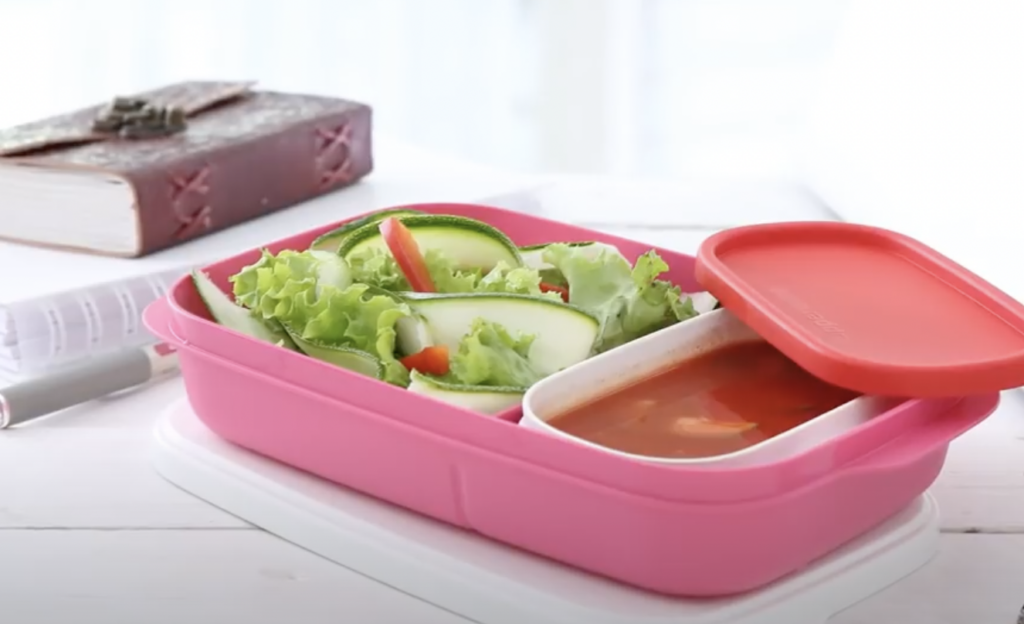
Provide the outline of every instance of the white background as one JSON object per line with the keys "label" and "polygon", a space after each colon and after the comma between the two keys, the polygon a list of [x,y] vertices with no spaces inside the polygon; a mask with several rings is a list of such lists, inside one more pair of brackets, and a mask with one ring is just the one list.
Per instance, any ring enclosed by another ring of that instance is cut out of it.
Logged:
{"label": "white background", "polygon": [[378,130],[411,142],[487,164],[528,170],[638,173],[664,176],[712,173],[791,174],[794,168],[794,143],[805,121],[809,102],[845,5],[845,0],[88,0],[0,0],[0,125],[8,125],[172,81],[191,78],[258,79],[265,87],[328,93],[367,101],[376,107]]}

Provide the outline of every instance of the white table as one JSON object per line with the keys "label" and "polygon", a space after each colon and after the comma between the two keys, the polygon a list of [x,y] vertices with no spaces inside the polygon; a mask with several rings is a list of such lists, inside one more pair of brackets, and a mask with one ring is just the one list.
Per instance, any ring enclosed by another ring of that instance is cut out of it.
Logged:
{"label": "white table", "polygon": [[[72,410],[21,428],[0,433],[0,619],[21,624],[72,622],[76,624],[314,624],[342,622],[365,624],[457,624],[466,620],[395,591],[284,542],[210,506],[164,482],[148,465],[151,429],[161,410],[184,392],[178,378]],[[954,444],[946,468],[934,490],[942,508],[944,532],[941,555],[919,573],[834,619],[835,624],[1012,624],[1024,599],[1024,436],[1024,392],[1006,394],[1000,413]],[[743,222],[791,218],[828,218],[822,207],[792,187],[774,182],[731,184],[701,181],[647,187],[639,199],[629,185],[596,186],[593,180],[578,177],[546,194],[551,214],[645,241],[690,252],[715,228]],[[479,184],[481,171],[465,169]],[[461,167],[453,162],[447,170],[458,175]]]}

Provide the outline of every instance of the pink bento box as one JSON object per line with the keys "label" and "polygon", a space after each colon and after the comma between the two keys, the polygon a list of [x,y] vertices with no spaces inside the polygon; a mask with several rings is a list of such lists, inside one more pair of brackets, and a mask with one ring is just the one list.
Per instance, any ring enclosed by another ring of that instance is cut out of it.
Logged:
{"label": "pink bento box", "polygon": [[[696,597],[734,594],[759,588],[795,571],[881,523],[926,490],[939,474],[950,442],[986,418],[998,406],[998,393],[962,398],[909,400],[854,430],[786,460],[761,466],[728,468],[659,465],[617,456],[517,425],[518,408],[494,418],[456,408],[247,337],[212,322],[188,277],[145,311],[145,323],[157,335],[177,347],[188,397],[196,414],[212,431],[230,442],[350,488],[575,567],[655,592]],[[541,218],[488,207],[454,204],[415,206],[429,212],[461,215],[485,221],[506,232],[518,245],[593,240],[615,244],[631,260],[653,246]],[[700,290],[693,277],[694,258],[654,246],[673,269],[669,278],[686,290]],[[227,277],[259,258],[258,248],[204,268],[215,282],[230,293]],[[304,248],[339,222],[267,245],[271,251]]]}

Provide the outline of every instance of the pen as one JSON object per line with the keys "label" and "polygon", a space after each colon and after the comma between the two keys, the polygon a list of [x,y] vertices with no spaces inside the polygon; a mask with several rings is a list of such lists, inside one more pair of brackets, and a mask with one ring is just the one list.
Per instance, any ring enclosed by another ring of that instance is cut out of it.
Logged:
{"label": "pen", "polygon": [[120,350],[90,358],[86,361],[53,371],[37,378],[13,384],[0,389],[0,429],[23,423],[57,411],[137,386],[176,370],[178,366],[177,352],[170,344],[160,343]]}

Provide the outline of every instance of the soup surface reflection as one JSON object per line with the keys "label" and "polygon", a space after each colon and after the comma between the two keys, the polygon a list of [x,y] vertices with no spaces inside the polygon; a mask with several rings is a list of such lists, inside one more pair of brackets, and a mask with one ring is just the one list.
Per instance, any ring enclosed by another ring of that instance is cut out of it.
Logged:
{"label": "soup surface reflection", "polygon": [[568,434],[611,449],[638,455],[666,458],[696,458],[716,456],[741,450],[790,430],[857,397],[858,393],[833,386],[812,376],[766,342],[752,341],[725,346],[677,363],[651,376],[574,407],[548,420],[548,424]]}

